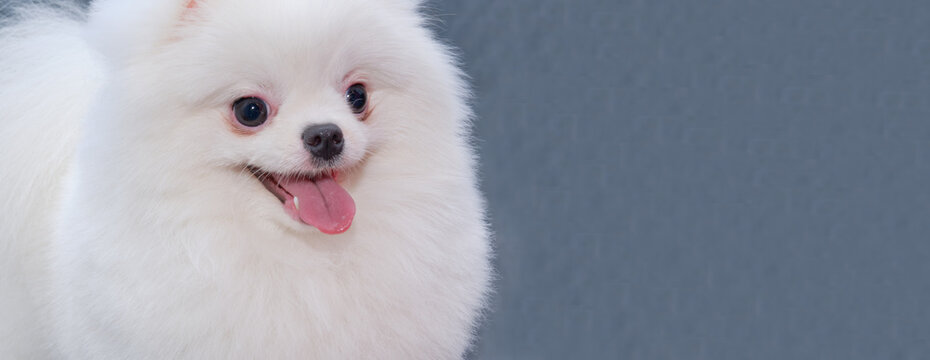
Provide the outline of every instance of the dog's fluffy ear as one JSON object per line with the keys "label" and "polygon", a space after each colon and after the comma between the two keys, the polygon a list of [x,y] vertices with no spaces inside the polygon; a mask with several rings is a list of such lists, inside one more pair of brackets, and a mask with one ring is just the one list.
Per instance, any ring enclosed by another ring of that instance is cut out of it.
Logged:
{"label": "dog's fluffy ear", "polygon": [[136,56],[149,52],[158,44],[169,40],[172,33],[172,28],[178,25],[185,13],[198,6],[201,0],[100,0],[93,3],[88,22],[86,36],[90,44],[114,64],[121,64]]}

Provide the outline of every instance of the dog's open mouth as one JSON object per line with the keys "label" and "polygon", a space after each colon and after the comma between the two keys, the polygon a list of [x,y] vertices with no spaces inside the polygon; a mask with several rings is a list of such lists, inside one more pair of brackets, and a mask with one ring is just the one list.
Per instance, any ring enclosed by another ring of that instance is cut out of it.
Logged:
{"label": "dog's open mouth", "polygon": [[314,176],[300,175],[285,175],[267,172],[255,167],[247,167],[272,194],[282,201],[285,210],[292,218],[303,223],[315,227],[325,234],[338,234],[346,231],[350,227],[356,211],[354,200],[344,188],[335,181],[336,171]]}

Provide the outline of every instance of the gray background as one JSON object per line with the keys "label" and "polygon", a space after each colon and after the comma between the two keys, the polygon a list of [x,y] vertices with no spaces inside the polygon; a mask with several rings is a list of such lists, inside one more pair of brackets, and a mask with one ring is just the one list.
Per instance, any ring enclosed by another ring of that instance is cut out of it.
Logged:
{"label": "gray background", "polygon": [[488,197],[497,238],[497,293],[472,359],[930,359],[930,253],[928,140],[930,136],[930,4],[925,1],[597,0],[433,1],[428,6],[442,37],[460,48],[475,87],[483,186]]}
{"label": "gray background", "polygon": [[612,1],[532,0],[433,1],[445,37],[460,47],[477,91],[477,134],[481,145],[483,186],[489,199],[497,240],[498,292],[474,359],[930,359],[930,166],[930,70],[930,5],[927,1],[805,0]]}

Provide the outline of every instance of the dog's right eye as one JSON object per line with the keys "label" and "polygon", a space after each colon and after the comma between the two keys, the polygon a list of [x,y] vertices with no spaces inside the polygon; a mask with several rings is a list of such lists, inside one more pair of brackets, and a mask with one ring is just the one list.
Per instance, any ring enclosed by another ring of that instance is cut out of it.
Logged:
{"label": "dog's right eye", "polygon": [[268,106],[262,99],[255,97],[247,97],[236,100],[233,105],[233,110],[238,122],[247,127],[256,127],[261,125],[268,119]]}

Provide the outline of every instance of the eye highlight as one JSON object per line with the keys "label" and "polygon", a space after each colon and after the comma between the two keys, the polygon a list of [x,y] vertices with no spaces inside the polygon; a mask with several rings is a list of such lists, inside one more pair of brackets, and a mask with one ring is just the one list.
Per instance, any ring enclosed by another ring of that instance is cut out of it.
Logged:
{"label": "eye highlight", "polygon": [[233,111],[238,122],[244,126],[249,127],[256,127],[262,125],[267,120],[269,111],[267,103],[259,97],[246,97],[236,100],[233,104]]}
{"label": "eye highlight", "polygon": [[346,91],[345,97],[353,113],[357,114],[361,114],[367,109],[368,97],[366,89],[364,85],[359,83],[357,83],[350,86]]}

